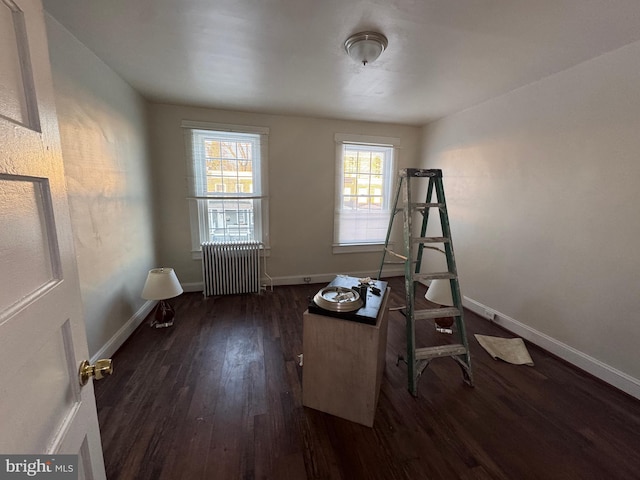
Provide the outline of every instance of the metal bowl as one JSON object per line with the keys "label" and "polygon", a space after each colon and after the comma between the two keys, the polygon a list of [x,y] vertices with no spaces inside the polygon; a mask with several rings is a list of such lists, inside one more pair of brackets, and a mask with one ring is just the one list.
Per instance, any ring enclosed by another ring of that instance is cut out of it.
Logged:
{"label": "metal bowl", "polygon": [[314,297],[314,302],[321,308],[335,312],[351,312],[359,309],[363,306],[363,302],[358,292],[347,287],[333,286],[329,286],[320,290]]}

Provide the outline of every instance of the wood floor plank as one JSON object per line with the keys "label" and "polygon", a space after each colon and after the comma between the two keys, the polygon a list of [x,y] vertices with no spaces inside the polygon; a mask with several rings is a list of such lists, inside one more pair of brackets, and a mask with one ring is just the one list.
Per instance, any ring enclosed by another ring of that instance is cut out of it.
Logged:
{"label": "wood floor plank", "polygon": [[[433,360],[419,380],[417,398],[407,391],[406,364],[396,365],[397,354],[405,354],[405,318],[397,311],[390,312],[386,364],[374,426],[370,428],[302,406],[302,377],[304,368],[297,365],[302,351],[302,314],[321,285],[279,286],[261,295],[234,295],[204,299],[200,293],[186,293],[172,301],[177,313],[175,326],[156,330],[143,323],[114,356],[115,375],[95,384],[96,397],[108,478],[114,480],[284,479],[387,480],[424,479],[536,480],[543,479],[637,479],[640,471],[640,402],[576,369],[531,344],[526,344],[536,366],[516,366],[493,360],[472,337],[474,333],[506,337],[514,336],[470,312],[465,311],[476,387],[465,386],[459,366],[448,358]],[[417,346],[451,343],[452,337],[437,333],[428,320],[416,326]],[[389,278],[391,307],[404,304],[403,277]]]}

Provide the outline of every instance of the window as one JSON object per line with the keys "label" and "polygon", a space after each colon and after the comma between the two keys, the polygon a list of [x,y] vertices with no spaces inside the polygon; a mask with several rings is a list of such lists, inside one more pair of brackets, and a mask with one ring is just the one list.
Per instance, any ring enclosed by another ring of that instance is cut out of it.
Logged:
{"label": "window", "polygon": [[207,242],[259,241],[268,244],[266,166],[268,129],[263,128],[213,124],[185,121],[182,125],[186,130],[190,171],[189,182],[189,196],[191,208],[192,251],[200,251],[200,243]]}
{"label": "window", "polygon": [[394,153],[400,139],[383,137],[373,137],[354,135],[336,135],[337,153],[336,207],[334,233],[334,253],[349,251],[376,251],[384,244],[389,223],[391,208],[392,184],[394,169]]}

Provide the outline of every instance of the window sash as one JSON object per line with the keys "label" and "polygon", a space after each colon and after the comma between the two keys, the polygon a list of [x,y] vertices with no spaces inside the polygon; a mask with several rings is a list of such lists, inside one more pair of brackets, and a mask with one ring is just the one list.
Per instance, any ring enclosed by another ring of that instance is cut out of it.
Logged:
{"label": "window sash", "polygon": [[[260,134],[255,134],[235,132],[227,132],[191,129],[191,169],[188,183],[190,196],[197,199],[210,198],[239,197],[258,198],[263,195],[261,152],[263,148],[263,142]],[[248,153],[244,155],[233,154],[243,147],[239,145],[246,147]],[[219,151],[215,152],[214,143],[221,144]],[[250,164],[250,170],[245,169]],[[240,192],[238,186],[242,187]]]}
{"label": "window sash", "polygon": [[[344,141],[339,144],[336,208],[334,234],[334,245],[360,245],[383,244],[386,238],[391,210],[391,194],[394,158],[394,145],[373,143],[360,143]],[[374,169],[373,157],[378,157],[381,164]],[[353,188],[347,188],[350,183]],[[363,162],[368,156],[369,160]]]}
{"label": "window sash", "polygon": [[262,241],[261,219],[263,203],[262,199],[199,199],[199,208],[204,214],[201,219],[201,231],[200,238],[204,241],[219,243],[230,242]]}

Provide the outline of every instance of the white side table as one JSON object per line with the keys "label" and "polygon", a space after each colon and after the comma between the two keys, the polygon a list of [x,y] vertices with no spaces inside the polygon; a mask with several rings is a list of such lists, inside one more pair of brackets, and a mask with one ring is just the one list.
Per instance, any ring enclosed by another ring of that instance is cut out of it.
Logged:
{"label": "white side table", "polygon": [[373,426],[380,386],[385,365],[388,319],[388,310],[387,305],[390,289],[386,288],[375,326],[305,311],[303,315],[303,405],[318,410],[371,427]]}

